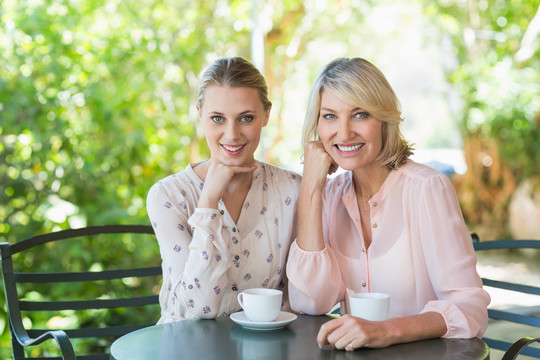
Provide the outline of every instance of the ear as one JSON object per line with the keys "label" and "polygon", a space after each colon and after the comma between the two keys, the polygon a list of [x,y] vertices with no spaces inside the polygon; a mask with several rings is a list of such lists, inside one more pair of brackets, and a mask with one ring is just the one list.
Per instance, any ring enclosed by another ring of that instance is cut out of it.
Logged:
{"label": "ear", "polygon": [[268,123],[271,110],[271,105],[266,111],[265,118],[263,123],[263,127],[265,127]]}
{"label": "ear", "polygon": [[202,115],[201,108],[198,102],[197,101],[196,106],[197,111],[199,118],[199,120],[202,120]]}

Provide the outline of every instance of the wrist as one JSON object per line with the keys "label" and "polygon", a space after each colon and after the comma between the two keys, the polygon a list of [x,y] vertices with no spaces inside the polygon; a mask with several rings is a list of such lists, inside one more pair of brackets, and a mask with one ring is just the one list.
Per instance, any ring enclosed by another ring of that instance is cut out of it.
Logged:
{"label": "wrist", "polygon": [[204,196],[203,193],[199,199],[198,204],[199,209],[200,208],[205,208],[218,209],[219,200],[211,199],[206,196]]}
{"label": "wrist", "polygon": [[302,181],[301,184],[300,188],[300,192],[310,197],[313,197],[322,194],[324,188],[326,184],[326,177],[324,180],[312,181]]}

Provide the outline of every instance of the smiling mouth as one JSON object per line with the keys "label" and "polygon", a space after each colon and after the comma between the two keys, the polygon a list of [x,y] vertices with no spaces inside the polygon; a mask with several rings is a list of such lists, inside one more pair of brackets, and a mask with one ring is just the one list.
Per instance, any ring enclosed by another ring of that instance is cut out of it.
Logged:
{"label": "smiling mouth", "polygon": [[240,145],[229,145],[221,144],[222,147],[226,150],[230,152],[236,152],[243,148],[245,145],[246,144]]}
{"label": "smiling mouth", "polygon": [[344,152],[351,152],[356,151],[363,147],[365,144],[366,143],[362,143],[358,144],[352,145],[349,146],[336,144],[334,145],[339,151]]}

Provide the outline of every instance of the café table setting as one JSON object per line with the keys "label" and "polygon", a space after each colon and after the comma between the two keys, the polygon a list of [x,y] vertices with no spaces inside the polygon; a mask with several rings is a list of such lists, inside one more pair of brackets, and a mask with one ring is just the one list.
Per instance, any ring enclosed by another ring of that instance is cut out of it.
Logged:
{"label": "caf\u00e9 table setting", "polygon": [[[111,359],[119,359],[247,359],[410,359],[489,359],[489,348],[481,339],[434,339],[395,345],[380,349],[361,348],[354,351],[337,350],[325,347],[321,350],[317,343],[317,334],[322,324],[333,318],[326,315],[314,316],[281,311],[282,291],[269,289],[248,289],[238,294],[238,300],[243,310],[224,317],[206,320],[185,320],[152,326],[132,332],[116,340],[111,347]],[[385,312],[387,299],[383,296],[364,296],[360,297],[376,298],[374,308]],[[385,315],[372,315],[380,318]]]}

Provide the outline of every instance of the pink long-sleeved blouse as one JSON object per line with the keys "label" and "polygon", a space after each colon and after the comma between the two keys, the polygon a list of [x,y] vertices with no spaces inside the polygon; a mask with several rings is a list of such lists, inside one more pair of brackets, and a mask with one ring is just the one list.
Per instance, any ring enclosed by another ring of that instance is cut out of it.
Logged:
{"label": "pink long-sleeved blouse", "polygon": [[159,323],[185,319],[206,318],[228,315],[240,309],[236,295],[245,289],[263,287],[284,289],[285,309],[289,309],[286,287],[285,267],[289,248],[296,235],[296,220],[297,202],[301,177],[291,172],[269,164],[257,162],[257,168],[253,173],[252,182],[237,223],[232,220],[222,200],[218,203],[218,209],[198,208],[198,202],[204,183],[195,173],[191,164],[182,172],[167,177],[154,184],[147,195],[147,211],[158,241],[162,258],[163,282],[160,293],[161,317]]}
{"label": "pink long-sleeved blouse", "polygon": [[372,231],[372,244],[367,248],[363,239],[359,212],[351,172],[347,172],[329,180],[323,192],[323,212],[322,216],[325,247],[322,251],[304,251],[293,241],[287,266],[289,282],[289,295],[292,309],[310,314],[326,314],[338,301],[348,310],[348,292],[383,292],[391,295],[390,313],[395,316],[405,316],[432,311],[440,313],[444,317],[447,327],[446,338],[460,338],[481,337],[487,328],[487,307],[491,298],[482,288],[482,282],[476,270],[476,258],[469,232],[464,222],[455,191],[446,176],[428,167],[409,160],[402,167],[391,171],[379,191],[369,200]]}

